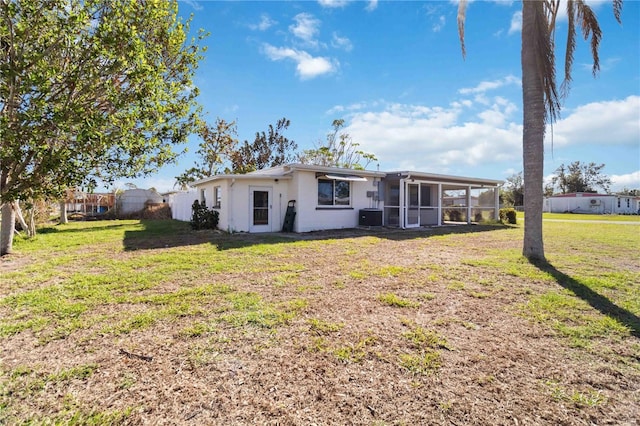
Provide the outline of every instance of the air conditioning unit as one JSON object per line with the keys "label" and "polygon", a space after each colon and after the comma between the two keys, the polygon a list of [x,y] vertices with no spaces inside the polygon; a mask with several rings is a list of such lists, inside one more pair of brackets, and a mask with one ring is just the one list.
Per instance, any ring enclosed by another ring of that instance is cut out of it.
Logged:
{"label": "air conditioning unit", "polygon": [[599,206],[601,204],[601,200],[597,199],[591,199],[590,201],[590,205],[593,206]]}

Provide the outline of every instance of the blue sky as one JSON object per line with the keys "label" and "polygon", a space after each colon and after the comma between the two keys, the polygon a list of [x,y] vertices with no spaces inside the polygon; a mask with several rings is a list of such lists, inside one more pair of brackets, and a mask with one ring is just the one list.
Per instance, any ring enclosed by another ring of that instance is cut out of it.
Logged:
{"label": "blue sky", "polygon": [[[468,4],[466,26],[466,60],[462,58],[456,25],[457,1],[255,1],[188,1],[179,1],[180,16],[193,15],[192,30],[202,28],[211,33],[204,43],[209,47],[194,80],[201,92],[200,101],[211,123],[218,117],[237,121],[239,139],[253,141],[254,135],[282,117],[292,120],[286,135],[297,142],[300,150],[313,147],[326,137],[335,118],[345,119],[346,130],[361,148],[378,156],[380,170],[409,170],[499,179],[504,179],[522,169],[522,124],[519,1],[473,1]],[[576,53],[571,90],[545,147],[545,175],[550,176],[559,166],[573,161],[606,163],[604,171],[614,180],[613,190],[640,187],[640,2],[627,0],[623,5],[622,26],[615,21],[610,1],[589,1],[597,14],[603,33],[600,51],[601,70],[595,79],[592,75],[589,45],[580,38]],[[143,180],[128,180],[141,187],[154,187],[161,191],[173,189],[174,177],[193,165],[198,139],[192,137],[186,154],[176,163]],[[559,67],[563,67],[566,15],[558,24],[557,55]]]}

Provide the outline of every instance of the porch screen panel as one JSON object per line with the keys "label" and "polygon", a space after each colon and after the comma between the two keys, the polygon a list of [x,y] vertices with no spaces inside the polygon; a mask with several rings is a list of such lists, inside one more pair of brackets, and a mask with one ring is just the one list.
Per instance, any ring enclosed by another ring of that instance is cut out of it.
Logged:
{"label": "porch screen panel", "polygon": [[431,186],[423,184],[421,184],[420,187],[420,205],[423,207],[428,207],[432,205],[431,202]]}

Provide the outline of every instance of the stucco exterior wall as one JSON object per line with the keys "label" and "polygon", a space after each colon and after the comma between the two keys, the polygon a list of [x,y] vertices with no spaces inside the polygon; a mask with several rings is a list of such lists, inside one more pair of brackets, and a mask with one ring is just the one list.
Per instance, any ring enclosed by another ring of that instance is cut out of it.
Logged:
{"label": "stucco exterior wall", "polygon": [[302,171],[295,171],[292,183],[296,196],[296,206],[297,214],[293,229],[297,232],[306,232],[319,230],[353,228],[358,226],[359,210],[367,208],[383,208],[382,202],[376,204],[372,198],[367,198],[367,191],[377,191],[377,184],[374,185],[373,178],[367,178],[367,182],[350,182],[350,189],[351,205],[347,207],[318,206],[318,180],[314,172]]}
{"label": "stucco exterior wall", "polygon": [[[219,229],[229,232],[250,232],[252,215],[253,211],[250,201],[250,192],[252,188],[271,191],[269,228],[262,232],[277,232],[281,230],[288,200],[289,188],[288,180],[265,178],[257,178],[255,179],[222,179],[206,183],[198,187],[199,198],[204,190],[204,196],[207,207],[213,208],[219,212]],[[220,187],[221,195],[220,208],[214,208],[214,187]]]}

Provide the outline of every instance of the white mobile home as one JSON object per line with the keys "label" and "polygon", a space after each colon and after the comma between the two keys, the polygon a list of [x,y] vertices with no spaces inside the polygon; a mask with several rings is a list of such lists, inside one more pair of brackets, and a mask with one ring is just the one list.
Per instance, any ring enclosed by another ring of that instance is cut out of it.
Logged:
{"label": "white mobile home", "polygon": [[[468,222],[498,217],[498,191],[501,181],[411,172],[386,172],[347,169],[299,164],[290,164],[245,174],[215,175],[193,183],[197,191],[194,197],[219,212],[219,229],[231,232],[276,232],[282,230],[289,205],[295,209],[295,217],[289,229],[294,232],[306,232],[319,230],[353,228],[361,225],[370,226],[381,225],[407,228],[428,225],[441,225],[447,220]],[[456,190],[465,201],[449,208],[442,203],[448,190]],[[485,204],[472,201],[479,197]]]}
{"label": "white mobile home", "polygon": [[545,198],[543,208],[544,212],[561,213],[605,214],[638,214],[640,211],[640,197],[623,195],[588,193],[569,193],[565,194],[560,194]]}

